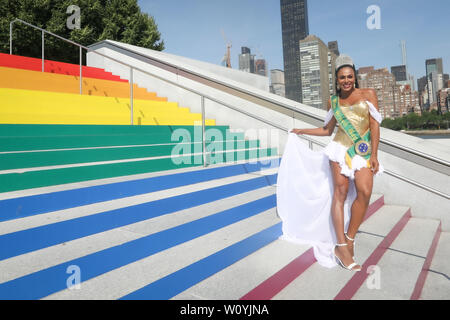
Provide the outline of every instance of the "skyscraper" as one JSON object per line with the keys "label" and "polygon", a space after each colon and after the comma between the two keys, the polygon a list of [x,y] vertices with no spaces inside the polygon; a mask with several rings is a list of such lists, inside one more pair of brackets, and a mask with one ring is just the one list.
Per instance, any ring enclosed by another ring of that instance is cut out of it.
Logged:
{"label": "skyscraper", "polygon": [[428,96],[427,92],[427,77],[425,76],[418,79],[417,82],[419,97],[419,101],[421,108],[424,108],[428,103],[427,99],[425,98]]}
{"label": "skyscraper", "polygon": [[329,96],[330,96],[330,82],[329,71],[334,63],[329,55],[329,51],[328,48],[322,40],[313,35],[310,35],[304,39],[300,41],[301,71],[302,101],[304,104],[321,109],[326,110]]}
{"label": "skyscraper", "polygon": [[299,42],[309,35],[307,0],[280,0],[282,29],[282,35],[284,62],[285,81],[286,89],[286,97],[301,103],[302,101],[301,70],[300,57],[300,49]]}
{"label": "skyscraper", "polygon": [[265,59],[257,59],[255,62],[255,73],[263,76],[267,76],[267,72],[266,61]]}
{"label": "skyscraper", "polygon": [[251,73],[255,73],[255,55],[252,55],[250,49],[247,47],[241,47],[241,53],[239,56],[239,70]]}
{"label": "skyscraper", "polygon": [[401,65],[399,66],[392,66],[391,68],[391,72],[394,76],[396,80],[396,82],[400,82],[407,81],[407,72],[406,65]]}
{"label": "skyscraper", "polygon": [[431,76],[429,75],[434,71],[435,71],[439,74],[443,74],[443,63],[442,58],[437,58],[435,59],[430,59],[426,60],[426,72],[427,76]]}
{"label": "skyscraper", "polygon": [[426,74],[427,80],[429,84],[427,89],[428,89],[429,104],[426,106],[429,108],[431,103],[435,102],[436,100],[437,91],[441,89],[444,85],[443,80],[443,63],[442,58],[435,58],[426,60],[425,64],[426,68]]}
{"label": "skyscraper", "polygon": [[328,42],[328,62],[329,84],[329,89],[330,95],[334,95],[335,93],[335,62],[337,58],[340,54],[339,50],[338,43],[337,41],[332,41]]}
{"label": "skyscraper", "polygon": [[340,54],[338,46],[338,42],[336,41],[332,41],[328,42],[328,49],[336,55],[337,58]]}
{"label": "skyscraper", "polygon": [[250,48],[246,47],[241,47],[241,54],[250,54],[251,52]]}
{"label": "skyscraper", "polygon": [[274,69],[270,71],[271,77],[271,82],[270,91],[275,94],[285,97],[285,88],[284,71],[278,69]]}

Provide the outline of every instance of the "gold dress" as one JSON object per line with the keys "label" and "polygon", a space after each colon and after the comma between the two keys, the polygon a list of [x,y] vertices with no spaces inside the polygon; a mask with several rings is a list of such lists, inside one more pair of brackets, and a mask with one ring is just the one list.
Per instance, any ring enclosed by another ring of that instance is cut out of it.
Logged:
{"label": "gold dress", "polygon": [[[345,132],[343,128],[339,126],[336,134],[330,143],[325,147],[324,152],[331,161],[338,162],[341,167],[341,173],[349,178],[354,179],[354,173],[364,167],[369,168],[370,166],[369,161],[358,155],[355,155],[351,160],[351,165],[345,162],[346,157],[345,157],[347,149],[353,145],[352,141]],[[381,116],[373,105],[368,101],[361,101],[352,105],[340,105],[340,108],[345,116],[358,132],[360,136],[364,136],[370,128],[370,117],[371,115],[381,124]],[[331,108],[327,117],[328,122],[334,114]],[[384,171],[384,168],[380,165],[378,174]]]}
{"label": "gold dress", "polygon": [[[365,135],[368,130],[370,129],[369,124],[370,123],[369,116],[369,107],[366,101],[362,101],[358,103],[351,106],[341,105],[340,107],[342,111],[345,116],[351,123],[358,132],[361,137]],[[345,132],[342,127],[339,127],[333,141],[337,142],[348,148],[354,145],[352,141]]]}

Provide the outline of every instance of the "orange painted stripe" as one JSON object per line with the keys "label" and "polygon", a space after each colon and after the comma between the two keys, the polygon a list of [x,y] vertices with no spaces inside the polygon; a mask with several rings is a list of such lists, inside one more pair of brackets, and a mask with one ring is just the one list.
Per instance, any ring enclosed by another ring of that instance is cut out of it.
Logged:
{"label": "orange painted stripe", "polygon": [[[65,93],[79,94],[79,78],[75,76],[64,75],[10,68],[0,67],[0,87],[3,88],[41,91]],[[128,98],[130,93],[130,87],[128,83],[106,80],[90,78],[83,78],[83,95],[124,98]],[[157,97],[155,93],[151,93],[142,88],[134,84],[134,98],[142,100],[167,101],[167,99]]]}

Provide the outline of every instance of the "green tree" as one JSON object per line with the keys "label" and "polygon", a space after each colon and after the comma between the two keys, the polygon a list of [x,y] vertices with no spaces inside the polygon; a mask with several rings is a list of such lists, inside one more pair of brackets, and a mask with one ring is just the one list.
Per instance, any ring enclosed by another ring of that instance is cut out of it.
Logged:
{"label": "green tree", "polygon": [[428,112],[423,112],[421,116],[416,115],[418,114],[413,113],[397,118],[393,119],[387,118],[382,121],[381,126],[389,129],[396,130],[410,130],[425,129],[429,130],[440,129],[448,129],[450,124],[450,112],[445,113],[441,115],[435,110]]}
{"label": "green tree", "polygon": [[407,122],[407,126],[408,130],[414,130],[420,128],[420,117],[415,113],[409,113],[406,118]]}
{"label": "green tree", "polygon": [[[0,52],[9,53],[9,27],[12,20],[18,18],[85,46],[107,39],[118,41],[160,51],[164,50],[164,43],[161,39],[161,35],[153,17],[141,11],[136,0],[0,0]],[[41,33],[35,29],[16,23],[14,27],[13,36],[13,54],[41,58]],[[45,55],[47,59],[77,63],[79,61],[78,48],[54,37],[46,36],[45,45]],[[71,5],[77,5],[81,10],[81,28],[72,30],[67,27],[66,23],[69,16],[66,9]]]}

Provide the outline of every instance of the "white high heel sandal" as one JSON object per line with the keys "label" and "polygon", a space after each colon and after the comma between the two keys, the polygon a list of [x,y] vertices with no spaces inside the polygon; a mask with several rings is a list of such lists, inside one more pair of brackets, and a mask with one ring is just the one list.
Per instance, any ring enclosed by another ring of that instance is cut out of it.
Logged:
{"label": "white high heel sandal", "polygon": [[358,264],[354,262],[349,265],[350,266],[345,266],[343,263],[336,254],[335,251],[336,247],[339,246],[339,247],[343,246],[347,246],[348,244],[346,243],[344,244],[336,244],[333,251],[335,257],[343,268],[344,268],[351,271],[361,271],[361,267],[356,269],[354,269],[352,268],[358,265]]}
{"label": "white high heel sandal", "polygon": [[355,243],[356,245],[354,238],[350,238],[347,234],[348,233],[344,233],[346,238],[352,242],[353,242],[353,250],[354,254],[352,258],[353,258],[354,261],[355,259]]}

